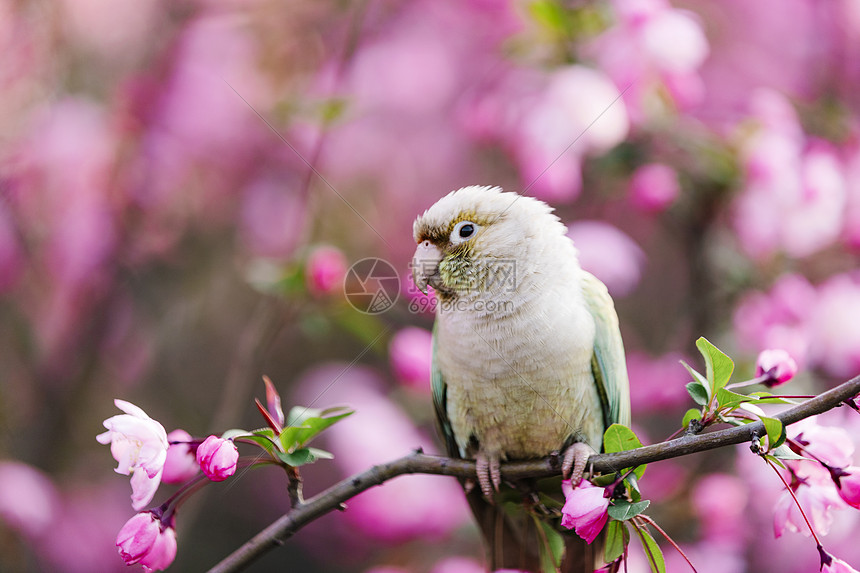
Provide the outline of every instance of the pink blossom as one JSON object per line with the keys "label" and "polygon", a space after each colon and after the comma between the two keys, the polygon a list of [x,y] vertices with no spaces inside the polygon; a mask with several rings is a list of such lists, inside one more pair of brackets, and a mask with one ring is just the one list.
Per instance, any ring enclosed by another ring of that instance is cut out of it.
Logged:
{"label": "pink blossom", "polygon": [[613,296],[623,297],[634,290],[640,279],[645,260],[644,253],[634,240],[617,228],[604,221],[576,221],[569,225],[568,236],[573,240],[579,251],[579,260],[583,269],[592,273],[605,284]]}
{"label": "pink blossom", "polygon": [[583,156],[589,152],[605,151],[623,141],[629,130],[627,115],[623,106],[616,103],[620,93],[615,85],[599,71],[583,66],[577,65],[558,69],[547,78],[544,90],[529,101],[524,99],[515,113],[518,119],[511,135],[524,186],[534,195],[546,201],[568,201],[577,197],[582,185],[580,169]]}
{"label": "pink blossom", "polygon": [[609,499],[605,496],[605,488],[595,486],[584,479],[576,489],[572,487],[570,480],[563,480],[562,487],[565,497],[565,503],[562,509],[562,518],[561,525],[574,531],[588,543],[593,542],[608,520]]}
{"label": "pink blossom", "polygon": [[647,212],[659,212],[664,210],[672,204],[681,192],[676,171],[667,165],[658,163],[651,163],[639,167],[633,174],[630,181],[629,194],[631,203],[640,210]]}
{"label": "pink blossom", "polygon": [[822,559],[821,573],[860,573],[847,563],[829,554],[819,547],[819,552],[828,557]]}
{"label": "pink blossom", "polygon": [[782,349],[768,349],[762,351],[758,356],[756,368],[756,377],[767,376],[767,380],[762,383],[769,387],[778,386],[790,380],[794,377],[798,370],[797,364],[788,352]]}
{"label": "pink blossom", "polygon": [[162,482],[176,484],[183,483],[197,475],[200,468],[196,460],[196,456],[191,447],[192,436],[180,428],[166,434],[169,445],[162,475]]}
{"label": "pink blossom", "polygon": [[426,392],[430,391],[430,374],[432,358],[432,338],[431,333],[423,329],[415,327],[408,327],[399,331],[391,340],[389,347],[389,354],[391,366],[397,379],[408,387]]}
{"label": "pink blossom", "polygon": [[197,462],[205,475],[212,481],[224,481],[235,473],[238,459],[238,451],[232,440],[220,438],[214,435],[210,435],[197,447],[196,458]]}
{"label": "pink blossom", "polygon": [[[825,535],[829,532],[833,519],[830,509],[842,507],[842,501],[835,492],[828,473],[825,471],[823,476],[812,476],[795,488],[794,493],[816,533],[820,535]],[[774,511],[773,524],[775,537],[781,537],[785,531],[798,532],[807,537],[811,536],[809,528],[792,496],[788,491],[784,491],[775,506]]]}
{"label": "pink blossom", "polygon": [[117,407],[127,413],[114,416],[104,421],[104,426],[109,430],[97,436],[97,440],[103,444],[111,443],[111,452],[118,465],[116,472],[125,475],[131,474],[132,496],[132,507],[137,510],[141,509],[150,502],[160,483],[168,448],[166,432],[161,424],[147,415],[142,409],[128,402],[117,399],[113,401]]}
{"label": "pink blossom", "polygon": [[256,255],[276,259],[287,259],[298,245],[304,231],[306,220],[306,211],[304,201],[299,198],[294,187],[296,183],[289,177],[281,178],[269,175],[260,178],[248,185],[244,192],[240,223],[240,236],[247,247]]}
{"label": "pink blossom", "polygon": [[844,473],[839,477],[837,491],[840,497],[849,505],[860,510],[860,467],[854,466],[850,466],[840,470]]}
{"label": "pink blossom", "polygon": [[754,97],[764,110],[759,110],[760,127],[743,143],[741,152],[745,166],[745,187],[734,203],[734,226],[743,247],[752,257],[762,259],[781,251],[795,258],[806,257],[835,242],[840,236],[846,204],[846,185],[844,171],[835,149],[824,141],[805,138],[798,121],[781,95],[770,92],[757,92]]}
{"label": "pink blossom", "polygon": [[153,512],[140,512],[127,521],[118,534],[116,542],[120,555],[127,565],[141,563],[146,571],[156,571],[166,569],[175,559],[177,548],[175,531],[173,527],[165,526]]}
{"label": "pink blossom", "polygon": [[347,270],[347,262],[345,256],[339,249],[328,246],[323,246],[315,248],[307,259],[305,270],[308,289],[314,295],[327,295],[343,288],[343,283]]}
{"label": "pink blossom", "polygon": [[[357,412],[324,433],[325,447],[335,454],[334,462],[346,476],[366,470],[369,465],[385,462],[421,447],[428,453],[434,453],[433,438],[418,430],[414,422],[388,395],[389,391],[378,374],[369,368],[344,364],[331,364],[316,368],[302,378],[303,393],[297,399],[298,403],[308,403],[326,389],[325,399],[331,403],[349,403]],[[396,543],[418,538],[441,538],[471,519],[459,484],[452,480],[439,480],[431,476],[414,476],[407,480],[393,480],[364,492],[352,499],[344,516],[350,524],[350,531],[358,531],[361,535],[385,542]]]}
{"label": "pink blossom", "polygon": [[856,328],[860,321],[860,273],[835,275],[819,286],[817,303],[813,310],[809,326],[811,342],[810,353],[815,362],[835,376],[845,378],[860,374],[860,328]]}
{"label": "pink blossom", "polygon": [[746,532],[748,515],[746,511],[748,499],[748,485],[734,475],[715,473],[706,476],[697,482],[692,494],[693,507],[703,530],[703,536],[708,542],[726,545],[739,546]]}
{"label": "pink blossom", "polygon": [[[818,417],[814,415],[788,427],[788,435],[801,443],[807,451],[820,460],[832,467],[842,468],[851,465],[855,446],[850,434],[844,428],[835,426],[825,426],[818,423]],[[814,464],[799,464],[795,471],[802,476],[807,476]],[[827,482],[827,476],[822,480]]]}
{"label": "pink blossom", "polygon": [[482,573],[486,571],[486,568],[474,559],[463,557],[449,557],[438,561],[430,571],[430,573]]}
{"label": "pink blossom", "polygon": [[747,349],[757,352],[767,348],[783,348],[794,358],[801,369],[808,360],[811,333],[809,326],[813,318],[818,296],[816,290],[805,277],[795,274],[787,274],[780,277],[769,292],[749,292],[742,298],[733,315],[734,328],[741,346]]}
{"label": "pink blossom", "polygon": [[633,124],[640,124],[675,108],[688,109],[701,101],[705,92],[697,71],[709,54],[709,46],[700,23],[693,13],[672,8],[668,2],[635,2],[618,1],[613,3],[618,17],[617,22],[593,41],[588,49],[603,70],[607,72],[617,85],[625,87],[624,100]]}
{"label": "pink blossom", "polygon": [[845,222],[842,234],[843,241],[849,246],[855,249],[860,249],[860,142],[855,142],[847,151],[848,157],[846,161],[847,202],[845,216]]}
{"label": "pink blossom", "polygon": [[59,498],[54,485],[45,474],[33,467],[18,461],[2,460],[0,464],[0,521],[29,536],[35,537],[46,531],[55,521],[59,508]]}
{"label": "pink blossom", "polygon": [[690,359],[680,353],[674,352],[657,357],[652,357],[640,352],[632,351],[627,353],[627,368],[630,380],[631,400],[634,412],[664,411],[668,408],[678,407],[688,403],[689,396],[684,385],[689,381],[688,373],[680,363],[681,359],[689,363]]}

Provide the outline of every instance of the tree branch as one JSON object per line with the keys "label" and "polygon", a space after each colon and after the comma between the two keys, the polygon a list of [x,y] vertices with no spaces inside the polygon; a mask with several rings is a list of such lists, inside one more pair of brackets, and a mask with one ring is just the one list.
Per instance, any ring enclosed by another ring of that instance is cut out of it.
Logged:
{"label": "tree branch", "polygon": [[[426,455],[418,451],[399,459],[375,466],[366,471],[341,481],[285,514],[211,569],[209,573],[225,573],[239,571],[267,552],[278,546],[310,522],[342,506],[345,501],[372,487],[404,474],[424,474],[452,476],[462,478],[476,478],[474,461]],[[698,435],[686,435],[676,439],[628,451],[609,454],[597,454],[590,457],[587,465],[596,472],[610,473],[621,469],[750,441],[764,434],[763,423],[754,422],[749,424]],[[860,394],[860,375],[801,404],[785,410],[773,416],[788,425],[835,408],[843,402]],[[560,474],[560,463],[556,456],[542,459],[507,463],[501,467],[502,476],[509,480],[546,477]]]}

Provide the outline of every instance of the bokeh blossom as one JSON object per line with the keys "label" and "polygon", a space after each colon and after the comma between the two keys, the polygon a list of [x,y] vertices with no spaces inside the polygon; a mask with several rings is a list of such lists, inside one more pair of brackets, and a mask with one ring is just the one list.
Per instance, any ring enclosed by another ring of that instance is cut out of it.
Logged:
{"label": "bokeh blossom", "polygon": [[317,295],[327,295],[342,289],[344,277],[347,271],[347,262],[345,256],[339,249],[329,246],[321,246],[314,249],[308,257],[305,270],[308,287],[311,293]]}
{"label": "bokeh blossom", "polygon": [[[358,412],[328,438],[336,458],[305,476],[308,491],[421,447],[434,452],[433,408],[428,406],[429,332],[436,300],[410,287],[411,224],[414,216],[453,188],[487,183],[546,199],[572,231],[583,266],[608,283],[618,309],[630,374],[636,432],[658,440],[674,432],[689,402],[686,371],[677,364],[700,333],[726,341],[740,375],[750,374],[761,351],[784,348],[803,373],[793,381],[797,394],[817,394],[860,372],[860,168],[860,9],[854,1],[788,0],[598,0],[594,2],[442,0],[371,4],[287,2],[187,3],[180,8],[156,0],[27,2],[0,0],[0,417],[4,429],[0,467],[0,520],[13,534],[3,536],[0,570],[26,567],[85,573],[123,568],[112,541],[128,516],[124,482],[103,474],[104,450],[90,436],[106,394],[159,405],[160,422],[219,431],[246,423],[243,397],[263,372],[285,385],[284,396],[314,389],[296,403],[355,406]],[[805,528],[769,469],[745,447],[719,453],[719,463],[653,463],[640,484],[662,523],[680,541],[699,571],[809,573],[821,565],[806,541],[788,533]],[[407,476],[367,492],[322,524],[324,541],[293,538],[305,570],[368,570],[375,562],[418,573],[482,552],[460,488],[452,479]],[[853,508],[860,416],[847,406],[787,431],[799,446],[845,474],[838,479],[815,462],[789,462],[784,474],[827,534],[821,543],[836,557],[825,570],[852,570],[860,560],[860,513]],[[120,473],[131,476],[133,506],[145,508],[160,484],[199,476],[194,445],[182,444],[138,408],[119,401],[123,410],[99,440],[110,444]],[[260,529],[277,517],[277,487],[231,488],[235,505],[207,504],[182,533],[188,541],[172,568],[189,571],[212,559],[210,539],[226,539],[237,519]],[[324,291],[336,296],[343,262],[371,256],[391,261],[408,296],[385,314],[368,318],[344,304],[306,304]],[[669,571],[686,568],[674,551],[665,551]],[[313,255],[317,245],[330,245],[344,257]],[[769,536],[777,504],[783,536]],[[630,572],[649,568],[633,550]]]}
{"label": "bokeh blossom", "polygon": [[645,262],[644,253],[634,240],[618,228],[600,221],[578,221],[569,225],[568,235],[577,247],[582,268],[592,273],[605,284],[613,296],[622,297],[631,293],[639,283]]}
{"label": "bokeh blossom", "polygon": [[162,482],[174,484],[182,483],[197,475],[200,469],[191,446],[192,436],[187,432],[181,429],[176,429],[167,434],[167,438],[169,445],[166,456],[162,477]]}
{"label": "bokeh blossom", "polygon": [[416,327],[408,327],[396,333],[389,343],[389,356],[392,369],[398,380],[408,387],[424,392],[430,392],[430,379],[432,344],[432,338],[430,332]]}

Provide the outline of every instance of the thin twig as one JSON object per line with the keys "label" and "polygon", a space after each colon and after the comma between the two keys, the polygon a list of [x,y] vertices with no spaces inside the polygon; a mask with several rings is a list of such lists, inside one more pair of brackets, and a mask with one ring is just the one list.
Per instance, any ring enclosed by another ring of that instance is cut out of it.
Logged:
{"label": "thin twig", "polygon": [[[446,475],[462,478],[476,478],[475,461],[448,458],[415,452],[399,459],[375,466],[366,471],[337,483],[281,517],[211,569],[210,573],[238,572],[267,552],[278,546],[310,522],[340,507],[343,502],[368,489],[401,475],[412,474]],[[762,422],[752,422],[745,425],[698,435],[686,435],[676,439],[624,452],[591,455],[588,462],[595,472],[612,473],[626,468],[745,442],[765,431]],[[772,416],[788,425],[832,409],[848,399],[860,394],[860,375],[816,397]],[[510,481],[559,475],[561,471],[557,456],[535,460],[505,463],[501,468],[502,477]]]}

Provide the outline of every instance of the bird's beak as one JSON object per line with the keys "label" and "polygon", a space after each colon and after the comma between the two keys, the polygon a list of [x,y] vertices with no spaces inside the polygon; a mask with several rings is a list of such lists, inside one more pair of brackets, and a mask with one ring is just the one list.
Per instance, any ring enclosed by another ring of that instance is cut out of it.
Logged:
{"label": "bird's beak", "polygon": [[420,291],[426,295],[428,285],[436,287],[433,283],[437,282],[439,277],[439,264],[443,257],[441,250],[429,241],[425,240],[419,244],[415,252],[412,262],[412,274],[414,282]]}

